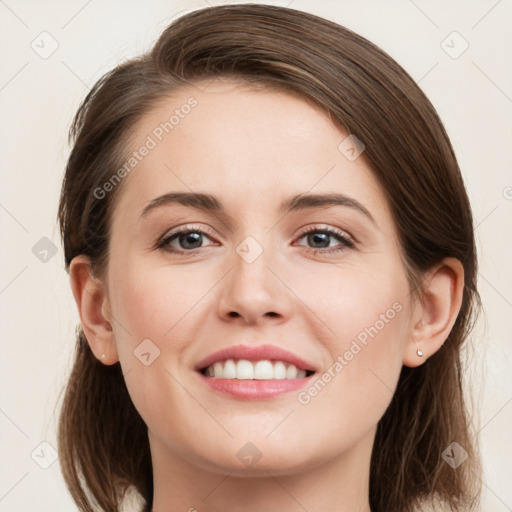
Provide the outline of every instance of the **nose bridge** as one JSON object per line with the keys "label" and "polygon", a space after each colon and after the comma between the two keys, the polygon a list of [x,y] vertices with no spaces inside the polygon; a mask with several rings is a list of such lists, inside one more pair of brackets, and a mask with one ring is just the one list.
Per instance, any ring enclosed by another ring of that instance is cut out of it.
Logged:
{"label": "nose bridge", "polygon": [[[286,316],[288,300],[285,287],[275,275],[275,271],[271,270],[274,261],[278,261],[273,252],[272,236],[266,234],[263,229],[247,234],[235,248],[232,260],[232,269],[223,290],[222,296],[219,306],[221,315],[232,317],[237,316],[244,317],[247,322],[254,322],[265,316]],[[246,234],[250,230],[244,230]]]}
{"label": "nose bridge", "polygon": [[240,210],[247,213],[238,219],[237,232],[239,239],[238,244],[234,246],[235,253],[234,264],[237,271],[245,271],[244,263],[247,266],[247,270],[257,262],[256,268],[260,270],[269,264],[273,256],[273,251],[275,230],[268,229],[273,223],[272,216],[269,211],[263,211],[260,202],[253,199],[246,201],[242,200],[240,206]]}
{"label": "nose bridge", "polygon": [[239,293],[247,292],[253,295],[254,299],[270,296],[272,288],[275,288],[275,283],[270,283],[274,278],[268,267],[273,259],[272,250],[269,246],[269,241],[270,237],[265,236],[261,232],[254,235],[248,235],[235,247],[234,268],[234,284],[239,284],[243,286],[242,290],[238,290]]}

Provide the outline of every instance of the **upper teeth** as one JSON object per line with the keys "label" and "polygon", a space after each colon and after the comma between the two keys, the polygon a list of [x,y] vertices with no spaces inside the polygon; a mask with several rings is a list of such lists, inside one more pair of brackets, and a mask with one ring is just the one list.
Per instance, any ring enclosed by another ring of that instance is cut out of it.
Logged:
{"label": "upper teeth", "polygon": [[295,365],[286,363],[279,361],[262,360],[258,361],[240,360],[236,361],[232,359],[229,359],[224,362],[217,362],[207,368],[206,375],[211,377],[229,379],[255,379],[259,380],[304,378],[307,375],[305,370],[298,370]]}

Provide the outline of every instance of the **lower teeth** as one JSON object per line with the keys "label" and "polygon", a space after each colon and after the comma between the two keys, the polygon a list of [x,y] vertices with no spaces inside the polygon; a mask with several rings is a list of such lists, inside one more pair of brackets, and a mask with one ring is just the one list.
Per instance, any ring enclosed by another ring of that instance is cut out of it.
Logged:
{"label": "lower teeth", "polygon": [[[216,377],[212,377],[207,374],[207,368],[204,368],[201,372],[202,375],[208,378],[214,378]],[[306,377],[313,375],[313,373],[315,372],[307,370],[309,371],[306,371]],[[262,380],[260,379],[238,379],[234,378],[236,379],[227,379],[230,380]],[[289,379],[267,379],[270,380],[291,380]]]}

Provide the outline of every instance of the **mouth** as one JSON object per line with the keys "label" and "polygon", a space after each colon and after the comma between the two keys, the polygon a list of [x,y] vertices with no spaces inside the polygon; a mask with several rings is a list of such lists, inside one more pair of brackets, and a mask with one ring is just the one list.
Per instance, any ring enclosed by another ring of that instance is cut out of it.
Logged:
{"label": "mouth", "polygon": [[317,369],[310,363],[293,353],[273,345],[261,345],[257,346],[243,345],[237,345],[220,350],[209,355],[196,364],[194,369],[202,382],[207,385],[207,389],[231,399],[244,400],[269,400],[296,391],[310,384]]}
{"label": "mouth", "polygon": [[291,363],[280,360],[272,360],[266,359],[254,361],[243,359],[235,359],[231,358],[222,361],[218,361],[213,364],[203,367],[198,370],[204,377],[215,379],[250,380],[276,380],[299,379],[307,378],[315,373],[315,371],[298,367]]}
{"label": "mouth", "polygon": [[240,401],[263,401],[275,399],[281,396],[287,396],[311,384],[315,371],[298,368],[294,365],[277,360],[260,360],[256,361],[228,359],[200,369],[196,372],[202,382],[206,385],[208,389],[229,399],[234,399]]}

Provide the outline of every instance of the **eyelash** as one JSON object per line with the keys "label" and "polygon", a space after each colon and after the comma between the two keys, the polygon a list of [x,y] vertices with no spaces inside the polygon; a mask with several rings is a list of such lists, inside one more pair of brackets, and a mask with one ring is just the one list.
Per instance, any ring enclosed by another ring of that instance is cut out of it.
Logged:
{"label": "eyelash", "polygon": [[[336,238],[341,244],[330,249],[326,248],[319,249],[309,248],[308,252],[312,252],[314,254],[328,254],[340,252],[345,250],[348,248],[354,248],[355,243],[352,239],[342,232],[329,228],[323,228],[313,227],[303,232],[302,232],[298,238],[299,240],[312,233],[322,233]],[[170,242],[183,234],[198,233],[213,238],[215,236],[207,230],[198,229],[191,226],[185,226],[166,235],[157,242],[156,249],[161,249],[172,254],[192,254],[197,249],[185,250],[181,250],[173,248],[170,248]]]}

